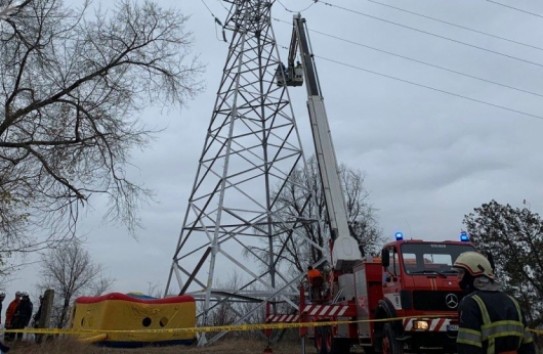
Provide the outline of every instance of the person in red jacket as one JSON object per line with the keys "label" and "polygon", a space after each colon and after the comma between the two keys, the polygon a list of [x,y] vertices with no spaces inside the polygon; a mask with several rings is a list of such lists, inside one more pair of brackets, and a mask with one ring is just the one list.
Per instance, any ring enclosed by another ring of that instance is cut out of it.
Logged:
{"label": "person in red jacket", "polygon": [[[22,293],[18,290],[15,295],[15,299],[11,301],[6,310],[6,315],[5,328],[8,329],[12,329],[13,323],[12,323],[14,316],[15,313],[21,300]],[[15,338],[15,334],[13,333],[5,333],[4,337],[6,341],[11,341]]]}
{"label": "person in red jacket", "polygon": [[[29,323],[32,316],[33,310],[33,305],[29,298],[29,294],[24,291],[21,295],[21,299],[16,310],[11,323],[11,327],[14,329],[24,329]],[[17,333],[16,338],[20,341],[23,337],[23,332]]]}

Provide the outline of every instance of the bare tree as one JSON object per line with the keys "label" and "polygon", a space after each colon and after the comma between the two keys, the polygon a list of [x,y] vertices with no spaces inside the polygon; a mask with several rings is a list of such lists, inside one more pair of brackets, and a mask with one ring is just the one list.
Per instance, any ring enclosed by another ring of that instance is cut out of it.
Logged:
{"label": "bare tree", "polygon": [[[374,214],[374,210],[368,202],[368,193],[364,188],[364,179],[361,173],[341,165],[339,169],[339,173],[346,203],[348,222],[351,235],[358,240],[360,246],[365,254],[374,254],[382,240],[379,228]],[[327,220],[326,204],[316,159],[312,157],[307,164],[307,171],[297,170],[290,177],[296,182],[289,185],[279,197],[282,204],[288,207],[285,209],[289,215],[299,215],[305,220]],[[304,272],[306,266],[322,258],[323,254],[320,249],[313,247],[308,242],[301,242],[291,235],[285,235],[277,238],[277,242],[286,245],[285,249],[287,253],[286,259],[297,272]],[[321,246],[325,246],[330,237],[330,231],[327,223],[303,222],[304,231],[313,242]],[[309,196],[307,190],[312,191]]]}
{"label": "bare tree", "polygon": [[[226,298],[218,294],[212,300],[213,304],[208,315],[208,323],[214,326],[230,325],[235,323],[240,317],[245,317],[244,321],[248,323],[260,323],[264,322],[264,306],[261,311],[254,311],[255,308],[261,305],[260,301],[256,298],[252,301],[247,298],[244,299]],[[239,273],[234,272],[227,277],[217,281],[217,288],[222,288],[227,293],[235,293],[241,286],[244,282]],[[253,337],[255,332],[229,332],[228,337]],[[253,284],[245,290],[257,291],[257,285]],[[201,307],[203,304],[201,302],[197,305]],[[204,311],[197,311],[198,314]],[[199,323],[203,325],[203,320]]]}
{"label": "bare tree", "polygon": [[163,289],[164,287],[157,283],[152,282],[148,281],[147,284],[147,290],[145,294],[145,295],[150,296],[156,298],[162,298],[163,293]]}
{"label": "bare tree", "polygon": [[151,1],[116,0],[113,11],[90,14],[88,1],[78,10],[67,8],[61,0],[27,0],[23,2],[0,0],[0,9],[11,9],[0,22],[0,231],[4,239],[16,244],[33,229],[47,228],[51,236],[74,235],[80,210],[92,195],[101,194],[110,197],[110,209],[106,214],[113,220],[123,222],[131,231],[137,225],[136,208],[138,199],[146,194],[144,189],[127,179],[125,167],[128,161],[130,148],[145,143],[152,133],[139,122],[137,114],[154,102],[165,104],[181,104],[203,88],[198,79],[203,68],[190,56],[191,34],[184,27],[188,18],[175,11],[162,9]]}
{"label": "bare tree", "polygon": [[18,12],[19,9],[27,5],[31,0],[25,0],[21,2],[11,1],[4,1],[0,2],[0,21],[8,19],[10,16]]}
{"label": "bare tree", "polygon": [[53,307],[53,313],[52,320],[56,327],[61,328],[65,325],[68,318],[68,312],[71,302],[78,296],[87,291],[93,295],[99,295],[106,291],[113,281],[104,277],[102,267],[94,263],[89,253],[84,249],[81,241],[75,237],[70,240],[66,240],[58,243],[56,248],[51,249],[42,254],[42,267],[41,269],[42,281],[40,288],[45,289],[49,288],[55,290],[55,303]]}

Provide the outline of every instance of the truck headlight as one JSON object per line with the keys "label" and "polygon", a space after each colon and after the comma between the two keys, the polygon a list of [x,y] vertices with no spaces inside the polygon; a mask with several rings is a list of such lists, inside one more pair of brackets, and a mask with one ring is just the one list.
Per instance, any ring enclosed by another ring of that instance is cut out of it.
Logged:
{"label": "truck headlight", "polygon": [[428,321],[426,320],[415,320],[413,324],[413,329],[419,331],[427,331],[429,327]]}

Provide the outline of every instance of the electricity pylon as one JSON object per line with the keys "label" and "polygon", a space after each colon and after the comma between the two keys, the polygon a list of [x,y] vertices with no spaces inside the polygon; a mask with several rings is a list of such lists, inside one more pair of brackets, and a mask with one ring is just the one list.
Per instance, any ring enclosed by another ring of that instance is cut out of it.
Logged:
{"label": "electricity pylon", "polygon": [[[280,264],[286,253],[285,243],[276,241],[281,237],[305,237],[296,231],[309,221],[288,213],[277,197],[294,181],[290,178],[293,173],[304,169],[304,156],[287,88],[276,84],[276,70],[281,64],[271,23],[271,10],[274,0],[226,0],[231,6],[225,26],[232,34],[221,81],[195,179],[166,287],[166,293],[189,293],[202,297],[203,305],[198,308],[199,325],[210,325],[212,310],[236,302],[249,302],[254,304],[241,310],[233,306],[227,308],[237,316],[229,322],[238,323],[255,319],[255,312],[266,302],[284,301],[296,307],[290,296],[298,292],[297,286],[303,274],[293,274]],[[175,277],[180,289],[175,289],[173,283]],[[235,279],[234,284],[224,283]]]}

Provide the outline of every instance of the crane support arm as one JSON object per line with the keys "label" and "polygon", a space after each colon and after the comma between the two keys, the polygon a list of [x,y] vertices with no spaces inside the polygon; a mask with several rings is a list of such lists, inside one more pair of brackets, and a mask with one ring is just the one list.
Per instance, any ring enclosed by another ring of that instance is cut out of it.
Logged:
{"label": "crane support arm", "polygon": [[[353,263],[362,259],[356,238],[350,235],[347,212],[339,175],[339,171],[320,85],[304,19],[298,13],[294,18],[294,25],[293,38],[297,43],[291,43],[291,49],[298,47],[300,54],[308,96],[307,104],[320,175],[322,181],[326,203],[330,220],[331,231],[333,240],[332,257],[333,264],[336,269],[350,269]],[[293,54],[289,52],[289,59]]]}

